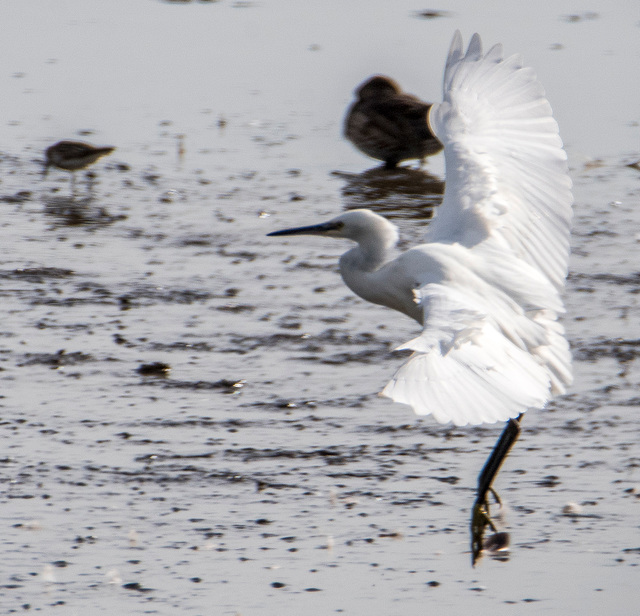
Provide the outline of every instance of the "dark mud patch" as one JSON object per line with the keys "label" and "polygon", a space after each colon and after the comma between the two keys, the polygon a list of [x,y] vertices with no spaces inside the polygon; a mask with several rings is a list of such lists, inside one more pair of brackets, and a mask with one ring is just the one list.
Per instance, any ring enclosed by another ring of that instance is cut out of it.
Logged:
{"label": "dark mud patch", "polygon": [[[37,288],[32,295],[21,289],[5,289],[1,292],[5,295],[17,295],[34,306],[47,305],[65,308],[88,305],[117,305],[122,310],[147,307],[159,304],[185,304],[204,303],[211,299],[228,299],[228,293],[219,294],[199,289],[173,288],[136,282],[120,284],[117,290],[113,290],[106,285],[86,279],[88,275],[62,268],[27,268],[21,269],[0,271],[0,279],[19,281],[37,285],[70,281],[74,278],[85,278],[66,288],[56,284],[45,290]],[[234,307],[230,306],[227,311],[234,312]],[[239,313],[247,310],[239,308]]]}
{"label": "dark mud patch", "polygon": [[184,304],[188,305],[196,303],[203,303],[213,298],[226,297],[225,295],[217,295],[212,292],[192,289],[187,289],[160,287],[151,285],[146,285],[136,284],[133,288],[123,293],[118,294],[117,300],[122,310],[151,306],[157,304]]}
{"label": "dark mud patch", "polygon": [[640,293],[640,272],[637,272],[625,275],[619,275],[608,273],[599,273],[595,274],[579,273],[573,272],[569,274],[568,282],[574,285],[578,285],[575,291],[591,291],[600,286],[601,283],[619,286],[631,287],[630,293]]}
{"label": "dark mud patch", "polygon": [[[309,353],[301,359],[312,361],[321,361],[332,364],[348,362],[351,355],[353,361],[371,361],[374,357],[388,356],[391,342],[369,333],[352,334],[332,328],[317,335],[280,333],[263,336],[246,336],[232,335],[228,344],[222,350],[223,352],[243,354],[262,349],[277,348],[299,353]],[[333,349],[341,347],[357,347],[362,350],[352,353],[346,353],[328,358],[319,356],[325,352],[325,346]],[[301,329],[301,324],[297,321],[287,322],[283,327],[287,329]]]}
{"label": "dark mud patch", "polygon": [[225,247],[221,247],[217,250],[217,254],[222,257],[231,259],[231,264],[236,264],[242,262],[252,262],[261,257],[260,253],[244,250],[230,250]]}
{"label": "dark mud patch", "polygon": [[236,314],[243,313],[251,313],[255,311],[258,307],[252,305],[246,304],[233,303],[231,304],[227,304],[220,306],[218,306],[214,309],[221,312],[236,313]]}
{"label": "dark mud patch", "polygon": [[79,351],[68,353],[63,349],[55,353],[29,353],[25,354],[23,359],[17,364],[20,367],[39,365],[43,365],[55,369],[62,367],[71,366],[97,361],[97,359],[91,355]]}
{"label": "dark mud patch", "polygon": [[[225,431],[236,432],[240,429],[259,428],[265,425],[264,420],[253,420],[234,418],[221,420],[208,417],[199,417],[178,420],[166,419],[161,418],[151,421],[138,421],[128,424],[128,429],[143,428],[156,428],[160,429],[181,428],[191,428],[204,429],[214,431],[218,430]],[[129,433],[124,432],[122,438],[128,437]]]}
{"label": "dark mud patch", "polygon": [[181,238],[174,243],[175,246],[180,248],[197,247],[206,247],[208,248],[213,246],[217,243],[219,239],[209,234],[200,234],[196,235],[191,235],[187,237]]}
{"label": "dark mud patch", "polygon": [[416,11],[413,13],[414,17],[421,19],[430,20],[447,17],[451,17],[455,14],[451,11],[430,9],[426,9],[424,10]]}
{"label": "dark mud patch", "polygon": [[[208,466],[184,463],[179,460],[172,461],[163,457],[159,454],[152,453],[137,457],[134,462],[144,465],[142,469],[130,470],[125,470],[109,467],[87,466],[83,471],[90,474],[83,483],[102,482],[101,476],[107,478],[109,482],[120,483],[126,485],[132,484],[165,486],[171,484],[197,484],[206,486],[210,489],[214,486],[227,486],[250,485],[255,491],[292,489],[300,491],[305,489],[303,485],[296,483],[287,483],[278,481],[270,476],[275,474],[268,471],[251,473],[244,466],[234,469],[221,469]],[[217,466],[221,465],[218,459]]]}
{"label": "dark mud patch", "polygon": [[577,342],[572,345],[574,357],[577,361],[588,361],[592,362],[604,358],[612,358],[621,363],[631,362],[640,356],[640,339],[604,339],[600,338],[592,342]]}
{"label": "dark mud patch", "polygon": [[352,353],[340,353],[325,357],[320,358],[305,356],[297,358],[306,361],[319,361],[324,364],[331,365],[340,365],[353,362],[365,364],[378,364],[382,358],[388,357],[389,353],[388,347],[385,345],[383,349],[377,350],[365,350]]}
{"label": "dark mud patch", "polygon": [[171,461],[193,460],[198,459],[210,459],[216,455],[215,451],[210,453],[192,454],[147,454],[143,456],[138,456],[133,460],[137,462],[152,463]]}
{"label": "dark mud patch", "polygon": [[32,199],[33,195],[31,191],[24,190],[20,190],[12,195],[0,195],[0,203],[17,204],[22,204]]}
{"label": "dark mud patch", "polygon": [[169,373],[171,369],[170,365],[166,363],[162,362],[152,362],[150,363],[141,364],[136,370],[139,375],[147,377],[149,376],[158,377],[166,377]]}
{"label": "dark mud patch", "polygon": [[[152,342],[144,345],[146,349],[151,351],[170,352],[174,351],[179,352],[183,352],[187,351],[192,352],[203,352],[208,353],[218,349],[213,345],[209,343],[200,341],[198,342],[183,342],[180,341],[171,343]],[[131,343],[119,335],[114,335],[119,338],[115,341],[119,344],[127,344],[131,346],[139,346],[135,343]]]}
{"label": "dark mud patch", "polygon": [[38,268],[20,268],[12,270],[0,270],[0,279],[11,280],[19,280],[37,284],[41,284],[50,279],[58,280],[71,278],[75,273],[73,270],[61,268],[40,267]]}
{"label": "dark mud patch", "polygon": [[320,460],[329,465],[343,465],[355,461],[359,461],[368,455],[366,446],[333,446],[324,448],[312,448],[307,450],[299,449],[259,449],[252,447],[237,449],[226,449],[223,454],[225,458],[236,458],[246,462],[251,462],[268,459],[311,460]]}
{"label": "dark mud patch", "polygon": [[[297,398],[296,397],[286,398],[276,398],[270,401],[258,401],[249,403],[245,406],[256,409],[263,409],[267,411],[283,411],[288,412],[292,410],[304,408],[315,409],[320,407],[324,407],[332,409],[349,410],[366,408],[372,396],[363,395],[346,398],[344,397],[321,399]],[[339,429],[343,427],[342,423],[319,416],[311,415],[304,418],[304,422],[311,422],[307,427],[311,427],[316,423],[321,423],[328,427]]]}
{"label": "dark mud patch", "polygon": [[234,394],[239,392],[245,385],[245,380],[221,379],[217,381],[206,381],[202,380],[194,381],[188,381],[171,379],[167,378],[163,374],[159,379],[157,375],[145,376],[139,384],[145,386],[159,386],[165,389],[178,389],[194,391],[207,391],[209,390],[218,391],[225,394]]}

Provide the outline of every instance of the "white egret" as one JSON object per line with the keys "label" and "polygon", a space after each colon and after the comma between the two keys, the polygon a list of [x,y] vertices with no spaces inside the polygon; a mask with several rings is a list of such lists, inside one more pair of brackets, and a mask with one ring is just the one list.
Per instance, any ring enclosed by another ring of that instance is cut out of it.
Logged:
{"label": "white egret", "polygon": [[393,250],[399,235],[394,224],[368,210],[352,210],[319,225],[275,232],[268,235],[317,235],[354,240],[357,245],[340,258],[340,271],[346,285],[363,299],[398,310],[416,320],[423,329],[417,337],[398,348],[414,351],[381,393],[393,400],[411,405],[418,415],[433,415],[438,422],[460,425],[509,421],[480,476],[472,521],[473,559],[480,553],[485,525],[495,528],[489,519],[487,497],[496,474],[519,433],[519,416],[529,408],[540,408],[571,383],[571,356],[558,315],[564,311],[561,295],[567,273],[572,197],[565,153],[551,109],[533,70],[523,66],[520,56],[503,57],[501,45],[496,45],[483,55],[480,37],[475,33],[464,54],[461,35],[456,31],[445,66],[443,102],[432,106],[429,116],[430,127],[444,147],[446,170],[444,199],[426,233],[425,242],[394,258]]}

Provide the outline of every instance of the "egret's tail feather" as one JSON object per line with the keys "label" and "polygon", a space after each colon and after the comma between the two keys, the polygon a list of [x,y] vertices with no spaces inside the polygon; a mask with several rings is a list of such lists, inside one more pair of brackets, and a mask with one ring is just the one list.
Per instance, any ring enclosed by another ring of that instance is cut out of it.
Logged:
{"label": "egret's tail feather", "polygon": [[439,423],[453,423],[458,426],[505,421],[522,413],[531,407],[542,408],[551,397],[551,379],[547,368],[539,364],[530,354],[513,344],[487,323],[475,336],[445,353],[437,346],[426,353],[416,351],[399,370],[381,394],[398,402],[409,404],[418,415],[432,414]]}

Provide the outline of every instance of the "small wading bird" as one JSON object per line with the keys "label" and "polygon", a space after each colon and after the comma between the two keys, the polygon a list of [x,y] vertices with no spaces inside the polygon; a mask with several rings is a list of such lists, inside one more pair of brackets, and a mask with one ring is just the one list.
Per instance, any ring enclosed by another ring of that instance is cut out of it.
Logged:
{"label": "small wading bird", "polygon": [[94,163],[100,158],[109,154],[115,150],[115,147],[108,146],[104,147],[97,147],[87,143],[74,141],[61,141],[45,149],[45,164],[43,172],[43,177],[47,175],[49,167],[53,166],[71,172],[71,181],[72,193],[75,193],[75,171],[83,169]]}
{"label": "small wading bird", "polygon": [[431,105],[410,94],[403,93],[397,83],[387,77],[376,75],[360,85],[356,91],[357,99],[348,110],[344,124],[344,135],[361,151],[372,158],[384,161],[387,169],[394,169],[399,162],[412,159],[422,159],[442,151],[442,145],[434,135],[429,125],[428,116]]}
{"label": "small wading bird", "polygon": [[540,408],[572,382],[570,351],[557,317],[564,309],[561,297],[567,273],[572,197],[565,153],[549,103],[532,69],[524,67],[518,55],[503,59],[501,45],[496,45],[483,55],[480,37],[474,34],[465,55],[460,34],[456,32],[446,61],[443,102],[431,108],[430,122],[444,147],[446,170],[444,199],[426,233],[425,242],[394,258],[392,252],[399,236],[395,226],[370,210],[352,210],[319,225],[273,232],[269,235],[314,235],[350,239],[358,244],[340,258],[340,271],[346,285],[363,299],[398,310],[416,320],[423,329],[420,335],[400,347],[414,352],[381,393],[393,400],[410,405],[418,415],[432,414],[438,422],[462,425],[507,421],[506,427],[481,472],[471,520],[472,562],[481,555],[485,527],[496,529],[489,516],[488,497],[494,479],[518,435],[520,416],[529,408]]}

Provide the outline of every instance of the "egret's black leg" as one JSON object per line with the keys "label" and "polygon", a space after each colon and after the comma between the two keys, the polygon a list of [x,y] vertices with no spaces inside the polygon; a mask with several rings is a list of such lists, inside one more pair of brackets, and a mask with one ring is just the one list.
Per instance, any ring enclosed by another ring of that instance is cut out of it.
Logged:
{"label": "egret's black leg", "polygon": [[508,421],[503,431],[490,456],[487,460],[478,478],[478,484],[477,501],[485,502],[487,494],[502,464],[518,438],[521,430],[520,425],[521,414],[516,418]]}
{"label": "egret's black leg", "polygon": [[489,510],[488,495],[490,491],[499,505],[500,500],[497,494],[492,488],[492,484],[509,452],[518,438],[520,431],[520,423],[521,415],[508,421],[502,433],[491,454],[487,460],[478,478],[478,486],[476,498],[473,508],[471,522],[471,534],[472,564],[475,564],[482,550],[484,533],[488,525],[495,533],[497,529],[490,518]]}

